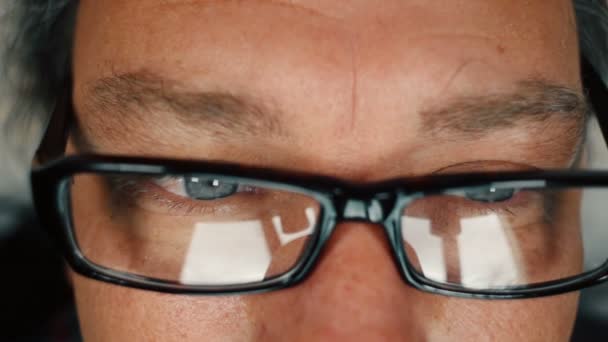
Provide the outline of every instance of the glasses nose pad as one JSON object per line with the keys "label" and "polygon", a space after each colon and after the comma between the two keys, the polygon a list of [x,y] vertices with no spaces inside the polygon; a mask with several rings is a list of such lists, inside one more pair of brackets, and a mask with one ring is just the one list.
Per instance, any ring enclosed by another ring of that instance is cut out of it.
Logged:
{"label": "glasses nose pad", "polygon": [[364,199],[349,198],[341,202],[342,204],[339,211],[339,220],[362,221],[378,224],[384,222],[388,213],[390,213],[391,209],[394,205],[394,201],[389,196],[381,196],[377,198]]}

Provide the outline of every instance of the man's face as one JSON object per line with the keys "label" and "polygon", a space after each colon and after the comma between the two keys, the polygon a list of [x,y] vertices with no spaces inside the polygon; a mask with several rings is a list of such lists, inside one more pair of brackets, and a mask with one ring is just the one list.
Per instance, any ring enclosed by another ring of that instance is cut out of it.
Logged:
{"label": "man's face", "polygon": [[[580,91],[577,40],[572,6],[570,0],[515,0],[421,1],[417,0],[351,1],[188,1],[82,0],[79,10],[74,59],[74,100],[78,122],[87,143],[70,142],[70,154],[90,149],[100,153],[195,159],[216,159],[251,165],[312,172],[361,181],[437,173],[540,168],[562,168],[570,166],[577,151],[577,122],[547,115],[541,120],[508,116],[508,111],[490,111],[462,105],[467,102],[492,104],[491,100],[538,93],[543,84],[560,84]],[[522,301],[487,301],[458,299],[424,293],[405,285],[394,265],[384,233],[374,225],[350,222],[339,224],[312,276],[297,287],[264,294],[216,297],[171,295],[131,289],[74,276],[73,280],[83,334],[86,341],[213,341],[346,340],[350,341],[443,340],[547,341],[568,340],[576,312],[577,294]],[[224,101],[229,96],[245,103],[239,111]],[[161,89],[171,103],[162,104],[152,90]]]}

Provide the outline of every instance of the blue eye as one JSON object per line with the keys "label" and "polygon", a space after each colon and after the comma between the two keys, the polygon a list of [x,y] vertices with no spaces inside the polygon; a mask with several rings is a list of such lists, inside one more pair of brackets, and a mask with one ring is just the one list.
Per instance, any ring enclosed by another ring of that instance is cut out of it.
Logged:
{"label": "blue eye", "polygon": [[492,203],[493,202],[501,202],[506,201],[512,198],[515,193],[515,190],[511,188],[507,188],[503,189],[492,187],[478,189],[465,191],[465,195],[468,199],[480,202]]}
{"label": "blue eye", "polygon": [[233,195],[238,191],[238,184],[226,182],[216,179],[207,179],[194,176],[190,176],[188,177],[184,177],[184,187],[187,195],[192,198],[198,200],[211,200],[223,198]]}

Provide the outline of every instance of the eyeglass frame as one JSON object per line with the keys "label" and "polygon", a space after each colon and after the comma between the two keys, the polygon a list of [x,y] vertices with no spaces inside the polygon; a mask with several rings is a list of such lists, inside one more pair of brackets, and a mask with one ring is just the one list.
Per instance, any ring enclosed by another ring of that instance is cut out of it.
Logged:
{"label": "eyeglass frame", "polygon": [[[423,176],[396,179],[373,183],[356,183],[325,176],[265,168],[247,167],[238,164],[210,161],[165,159],[124,156],[82,155],[62,157],[67,142],[69,122],[72,118],[71,91],[67,91],[63,105],[59,104],[54,114],[38,154],[41,160],[57,159],[32,170],[31,177],[33,201],[41,223],[45,222],[48,232],[62,250],[68,264],[78,273],[90,278],[128,287],[175,294],[223,295],[273,291],[293,286],[305,280],[315,267],[324,247],[340,221],[357,221],[383,225],[391,248],[393,260],[406,284],[425,292],[463,298],[494,299],[519,299],[554,295],[577,290],[602,283],[608,279],[608,258],[601,267],[575,276],[538,284],[524,285],[506,290],[477,290],[436,282],[419,275],[406,256],[398,217],[408,200],[447,189],[486,185],[493,182],[543,180],[569,187],[586,186],[599,186],[608,188],[608,171],[540,171],[473,173]],[[80,173],[145,174],[149,175],[207,173],[264,181],[313,197],[321,207],[320,218],[309,243],[295,265],[284,274],[261,282],[240,285],[210,286],[187,285],[111,270],[93,263],[82,254],[75,239],[72,225],[67,184],[73,176]],[[608,112],[608,90],[591,65],[582,59],[583,79],[589,100],[596,113]],[[605,140],[608,132],[608,118],[596,115]],[[369,216],[378,204],[387,215],[382,219]],[[354,215],[345,215],[347,208],[359,208]]]}

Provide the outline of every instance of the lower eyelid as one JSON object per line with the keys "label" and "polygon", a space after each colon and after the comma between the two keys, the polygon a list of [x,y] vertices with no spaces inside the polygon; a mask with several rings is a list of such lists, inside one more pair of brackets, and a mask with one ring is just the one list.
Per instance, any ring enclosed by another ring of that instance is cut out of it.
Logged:
{"label": "lower eyelid", "polygon": [[230,196],[213,200],[198,200],[192,199],[187,196],[182,196],[167,190],[152,179],[138,181],[137,190],[132,187],[130,193],[124,195],[130,197],[131,202],[138,207],[148,211],[170,215],[180,216],[207,215],[219,214],[228,215],[232,213],[238,214],[240,206],[238,201],[243,199],[239,197],[248,195],[265,196],[269,194],[263,189],[246,185],[236,193]]}
{"label": "lower eyelid", "polygon": [[180,216],[203,215],[212,215],[218,210],[226,211],[227,207],[226,205],[210,204],[210,202],[205,202],[209,205],[202,205],[201,201],[192,200],[188,198],[175,195],[164,191],[165,193],[156,192],[151,198],[144,198],[140,199],[139,204],[142,208],[156,212],[160,212],[164,214]]}
{"label": "lower eyelid", "polygon": [[[451,198],[456,202],[445,202],[444,204],[438,203],[437,206],[445,209],[450,207],[454,214],[461,216],[483,216],[492,213],[504,215],[515,215],[517,210],[524,210],[530,205],[533,198],[529,192],[525,190],[517,190],[510,199],[504,201],[490,202],[477,201],[469,199],[465,197],[456,196]],[[450,200],[447,196],[445,199]]]}

